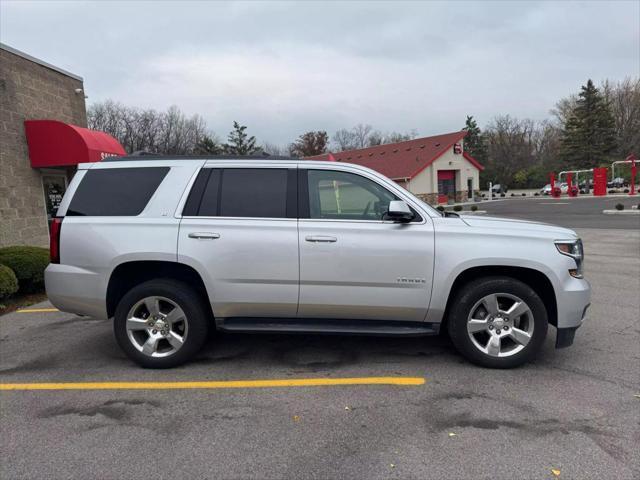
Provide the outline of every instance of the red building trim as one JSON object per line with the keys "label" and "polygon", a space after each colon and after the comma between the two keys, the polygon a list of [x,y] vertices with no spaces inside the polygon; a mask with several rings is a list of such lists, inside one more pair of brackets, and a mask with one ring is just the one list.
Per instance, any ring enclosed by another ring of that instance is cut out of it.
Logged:
{"label": "red building trim", "polygon": [[485,169],[486,168],[482,165],[473,157],[468,153],[467,152],[463,152],[463,154],[464,158],[474,165],[477,168],[481,171]]}

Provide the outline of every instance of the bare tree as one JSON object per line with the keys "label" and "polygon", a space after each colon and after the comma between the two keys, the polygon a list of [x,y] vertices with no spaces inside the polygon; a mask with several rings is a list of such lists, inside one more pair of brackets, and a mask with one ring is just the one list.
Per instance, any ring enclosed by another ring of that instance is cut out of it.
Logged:
{"label": "bare tree", "polygon": [[603,82],[602,89],[605,97],[611,108],[613,115],[615,124],[617,149],[616,154],[620,157],[624,157],[632,153],[640,156],[640,78],[628,78],[616,83],[608,81]]}
{"label": "bare tree", "polygon": [[382,132],[378,130],[374,130],[369,134],[368,139],[368,145],[369,147],[381,145],[381,144],[385,143],[386,136]]}
{"label": "bare tree", "polygon": [[133,152],[141,150],[167,154],[190,154],[202,151],[205,137],[214,140],[206,149],[210,150],[217,141],[215,135],[209,133],[204,119],[198,115],[188,117],[175,106],[170,107],[166,112],[158,112],[152,109],[147,110],[125,106],[119,103],[109,100],[90,105],[87,114],[89,128],[104,131],[118,140],[126,151]]}
{"label": "bare tree", "polygon": [[262,147],[262,151],[270,155],[279,156],[283,156],[289,154],[286,148],[273,143],[268,142],[264,142]]}
{"label": "bare tree", "polygon": [[352,131],[343,128],[336,131],[332,138],[335,145],[339,151],[353,150],[353,149],[357,148],[356,144],[356,140]]}
{"label": "bare tree", "polygon": [[352,128],[353,137],[355,145],[355,148],[364,148],[368,146],[368,142],[369,136],[373,129],[372,125],[366,124],[359,124]]}
{"label": "bare tree", "polygon": [[339,151],[351,150],[392,143],[396,143],[413,139],[417,137],[418,131],[414,129],[407,133],[391,132],[384,133],[379,130],[374,130],[372,126],[367,124],[359,124],[348,130],[343,128],[337,131],[332,138],[334,144]]}
{"label": "bare tree", "polygon": [[305,157],[319,155],[326,152],[329,138],[326,131],[309,131],[299,136],[297,140],[290,146],[289,150],[291,154],[301,157]]}
{"label": "bare tree", "polygon": [[535,152],[534,139],[535,123],[528,119],[521,120],[507,115],[495,117],[491,123],[485,128],[485,136],[488,153],[488,164],[485,173],[488,179],[499,182],[510,182],[517,172],[531,168],[535,163]]}
{"label": "bare tree", "polygon": [[577,104],[578,96],[579,95],[573,94],[568,97],[562,99],[557,102],[555,106],[550,112],[556,120],[560,126],[564,126],[569,119],[572,115]]}
{"label": "bare tree", "polygon": [[410,130],[412,131],[406,133],[392,132],[385,134],[383,142],[384,144],[395,143],[411,140],[417,137],[418,132],[414,129]]}

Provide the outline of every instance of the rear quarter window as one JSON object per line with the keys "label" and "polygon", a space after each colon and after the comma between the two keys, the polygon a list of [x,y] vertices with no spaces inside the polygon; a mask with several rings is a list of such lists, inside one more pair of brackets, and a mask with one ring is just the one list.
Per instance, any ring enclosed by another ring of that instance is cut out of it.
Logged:
{"label": "rear quarter window", "polygon": [[67,216],[135,216],[141,213],[170,169],[169,167],[141,167],[134,168],[94,169],[87,172],[78,187],[71,201],[67,212]]}

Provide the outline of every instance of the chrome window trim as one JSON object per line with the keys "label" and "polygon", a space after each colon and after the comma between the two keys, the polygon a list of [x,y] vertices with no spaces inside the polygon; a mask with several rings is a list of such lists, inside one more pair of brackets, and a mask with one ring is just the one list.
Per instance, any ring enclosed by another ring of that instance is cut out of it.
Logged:
{"label": "chrome window trim", "polygon": [[295,220],[300,221],[364,223],[395,224],[396,222],[381,220],[316,219],[256,217],[182,216],[183,209],[192,187],[200,171],[205,168],[263,168],[286,169],[331,170],[356,174],[364,177],[392,192],[420,214],[422,218],[422,222],[410,222],[406,225],[423,225],[427,223],[427,218],[431,219],[442,217],[435,211],[431,212],[420,204],[419,200],[392,181],[372,170],[355,164],[346,164],[339,162],[322,162],[309,160],[301,162],[249,160],[240,161],[234,160],[205,160],[196,169],[186,187],[175,211],[175,218],[196,219],[270,220]]}
{"label": "chrome window trim", "polygon": [[297,222],[298,220],[297,218],[275,217],[236,217],[214,216],[183,216],[182,219],[199,220],[197,219],[210,220],[220,220],[227,221],[225,220],[241,221],[245,220],[250,221],[280,221]]}

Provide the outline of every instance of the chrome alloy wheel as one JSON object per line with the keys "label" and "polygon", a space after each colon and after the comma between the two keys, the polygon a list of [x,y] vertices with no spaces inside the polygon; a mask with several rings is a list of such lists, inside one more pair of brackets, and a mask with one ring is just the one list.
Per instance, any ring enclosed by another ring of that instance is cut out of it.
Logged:
{"label": "chrome alloy wheel", "polygon": [[482,352],[493,357],[507,357],[518,353],[528,344],[532,337],[534,328],[534,321],[532,311],[526,303],[515,295],[504,293],[496,293],[484,297],[477,302],[470,311],[467,322],[467,332],[473,344]]}
{"label": "chrome alloy wheel", "polygon": [[132,344],[137,350],[150,357],[166,357],[175,353],[184,345],[188,332],[188,321],[184,312],[175,302],[165,297],[151,296],[138,301],[128,312],[126,323],[127,336]]}

